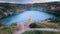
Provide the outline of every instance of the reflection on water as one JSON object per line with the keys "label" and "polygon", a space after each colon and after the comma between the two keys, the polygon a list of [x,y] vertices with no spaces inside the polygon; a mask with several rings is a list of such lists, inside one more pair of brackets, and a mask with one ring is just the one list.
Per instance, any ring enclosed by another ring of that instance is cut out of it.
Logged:
{"label": "reflection on water", "polygon": [[37,20],[44,20],[49,18],[56,17],[54,15],[46,13],[46,12],[33,10],[28,10],[30,11],[26,11],[20,14],[13,16],[2,19],[3,22],[7,24],[9,24],[13,22],[21,22],[28,21],[29,17],[31,16],[34,22],[34,20],[35,20],[39,21]]}

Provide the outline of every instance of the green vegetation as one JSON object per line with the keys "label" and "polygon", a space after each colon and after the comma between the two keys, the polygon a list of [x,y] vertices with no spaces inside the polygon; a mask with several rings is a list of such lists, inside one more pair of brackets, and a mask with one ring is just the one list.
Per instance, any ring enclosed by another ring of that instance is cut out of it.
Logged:
{"label": "green vegetation", "polygon": [[14,23],[9,26],[5,26],[2,24],[1,23],[0,30],[0,34],[12,34],[12,32],[18,30],[17,25],[17,23]]}
{"label": "green vegetation", "polygon": [[0,26],[3,26],[1,22],[0,21]]}
{"label": "green vegetation", "polygon": [[48,31],[42,31],[34,30],[30,30],[32,31],[27,31],[21,34],[60,34],[60,32],[56,32]]}
{"label": "green vegetation", "polygon": [[56,18],[50,19],[50,22],[55,23],[59,23],[60,25],[60,17],[58,17]]}
{"label": "green vegetation", "polygon": [[0,27],[3,26],[5,25],[1,22],[3,21],[0,21]]}
{"label": "green vegetation", "polygon": [[32,23],[32,25],[31,23],[29,27],[32,28],[43,28],[44,26],[45,25],[34,23]]}
{"label": "green vegetation", "polygon": [[42,22],[33,22],[32,25],[31,23],[29,27],[32,28],[60,28],[60,18],[58,17],[56,18],[50,18]]}
{"label": "green vegetation", "polygon": [[30,28],[60,28],[60,25],[56,23],[44,23],[46,22],[42,23],[35,22],[29,25]]}
{"label": "green vegetation", "polygon": [[12,22],[11,26],[16,26],[17,24],[17,22],[13,23]]}

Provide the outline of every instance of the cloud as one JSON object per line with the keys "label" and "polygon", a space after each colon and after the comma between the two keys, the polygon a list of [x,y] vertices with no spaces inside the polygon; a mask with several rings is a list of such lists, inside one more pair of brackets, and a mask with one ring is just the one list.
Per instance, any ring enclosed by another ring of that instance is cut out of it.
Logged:
{"label": "cloud", "polygon": [[60,1],[60,0],[0,0],[0,2],[1,2],[5,3],[3,2],[12,3],[38,3],[49,2],[56,1]]}

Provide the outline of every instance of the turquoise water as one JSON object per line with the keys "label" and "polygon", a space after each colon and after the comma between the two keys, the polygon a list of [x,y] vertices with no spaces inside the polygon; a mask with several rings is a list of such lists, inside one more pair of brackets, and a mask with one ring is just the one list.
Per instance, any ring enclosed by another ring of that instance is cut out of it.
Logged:
{"label": "turquoise water", "polygon": [[34,22],[36,19],[36,21],[40,20],[44,20],[49,18],[56,17],[54,15],[46,13],[46,12],[34,10],[29,10],[27,11],[26,11],[17,15],[9,17],[2,19],[2,21],[6,24],[10,24],[14,22],[20,22],[18,23],[28,21],[29,17],[31,16]]}

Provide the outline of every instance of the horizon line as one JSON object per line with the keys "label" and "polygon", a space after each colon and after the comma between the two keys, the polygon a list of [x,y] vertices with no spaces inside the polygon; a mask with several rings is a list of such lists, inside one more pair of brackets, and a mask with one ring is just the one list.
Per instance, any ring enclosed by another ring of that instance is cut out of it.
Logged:
{"label": "horizon line", "polygon": [[54,2],[60,2],[60,1],[46,1],[38,2],[40,1],[34,2],[12,2],[0,1],[0,3],[10,3],[21,4],[28,4],[32,3],[30,4],[39,3],[43,3]]}

